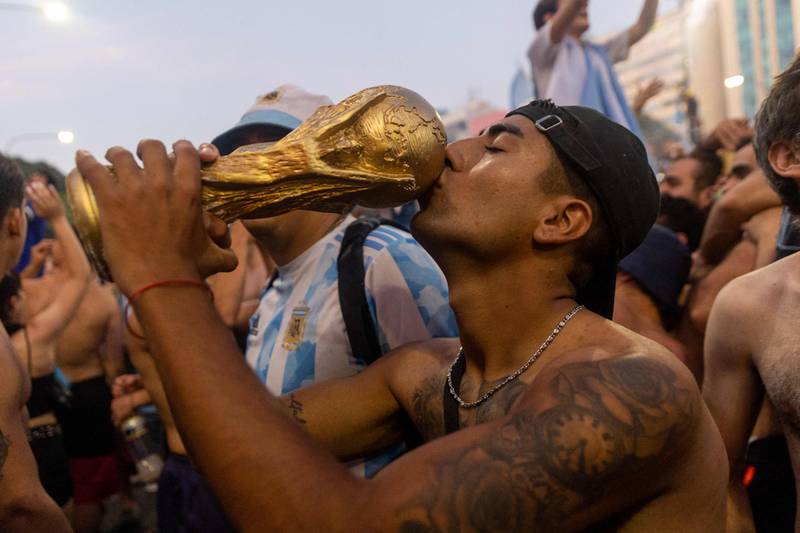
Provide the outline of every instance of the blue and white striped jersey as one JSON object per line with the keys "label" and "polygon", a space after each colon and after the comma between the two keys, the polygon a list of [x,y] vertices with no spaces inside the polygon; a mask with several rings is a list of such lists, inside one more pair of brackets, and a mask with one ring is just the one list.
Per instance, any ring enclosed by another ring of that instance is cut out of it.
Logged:
{"label": "blue and white striped jersey", "polygon": [[[364,368],[365,362],[350,347],[339,303],[337,260],[345,229],[355,219],[349,215],[342,223],[291,263],[279,268],[278,276],[262,295],[258,309],[252,318],[246,353],[248,363],[273,394],[282,395],[316,382],[353,375]],[[437,337],[457,337],[455,318],[449,305],[446,282],[439,268],[423,248],[408,233],[390,226],[381,226],[371,232],[364,243],[365,285],[367,299],[383,353],[405,344]],[[400,452],[399,448],[394,454],[361,462],[353,469],[361,475],[370,477]]]}

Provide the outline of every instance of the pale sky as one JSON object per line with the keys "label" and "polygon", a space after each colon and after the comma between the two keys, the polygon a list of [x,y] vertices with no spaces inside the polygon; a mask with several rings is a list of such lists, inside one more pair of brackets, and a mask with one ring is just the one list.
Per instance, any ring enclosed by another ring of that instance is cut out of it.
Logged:
{"label": "pale sky", "polygon": [[[337,101],[358,90],[378,84],[400,84],[418,92],[439,108],[458,107],[472,94],[506,108],[509,83],[533,36],[531,13],[535,0],[409,0],[392,2],[376,0],[309,1],[233,0],[226,2],[175,0],[67,0],[73,14],[68,22],[56,25],[34,12],[0,10],[0,34],[4,40],[0,53],[0,152],[14,136],[32,132],[53,132],[53,140],[15,142],[10,153],[34,160],[44,159],[66,172],[72,167],[75,148],[86,148],[100,157],[113,144],[133,149],[140,138],[159,138],[169,143],[184,137],[197,143],[209,140],[235,123],[256,96],[285,83],[293,83]],[[594,34],[601,35],[633,23],[644,0],[593,0],[590,5]],[[63,128],[75,132],[74,145],[60,145],[54,133]]]}

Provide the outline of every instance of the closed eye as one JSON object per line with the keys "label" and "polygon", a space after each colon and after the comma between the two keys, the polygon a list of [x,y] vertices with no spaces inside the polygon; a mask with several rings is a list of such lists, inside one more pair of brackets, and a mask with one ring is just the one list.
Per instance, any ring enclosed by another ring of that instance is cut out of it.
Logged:
{"label": "closed eye", "polygon": [[488,145],[484,147],[486,151],[492,153],[502,152],[505,151],[501,149],[491,145]]}

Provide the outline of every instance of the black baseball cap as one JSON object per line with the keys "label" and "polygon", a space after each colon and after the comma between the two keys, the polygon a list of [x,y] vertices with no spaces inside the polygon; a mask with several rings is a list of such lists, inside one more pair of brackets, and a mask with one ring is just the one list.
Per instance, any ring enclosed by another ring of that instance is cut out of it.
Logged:
{"label": "black baseball cap", "polygon": [[611,243],[606,263],[592,265],[594,274],[588,284],[578,289],[577,301],[596,313],[611,319],[613,311],[617,263],[640,245],[655,222],[659,212],[660,197],[658,184],[648,160],[644,145],[634,133],[593,109],[577,106],[558,106],[549,100],[535,100],[510,112],[507,116],[522,115],[530,119],[552,144],[561,160],[569,165],[587,184],[595,196],[609,228]]}

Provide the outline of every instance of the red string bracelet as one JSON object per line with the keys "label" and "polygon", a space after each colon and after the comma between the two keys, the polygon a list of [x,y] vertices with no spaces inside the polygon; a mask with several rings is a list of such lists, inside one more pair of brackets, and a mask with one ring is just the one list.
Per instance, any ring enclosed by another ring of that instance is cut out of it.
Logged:
{"label": "red string bracelet", "polygon": [[213,299],[213,293],[211,289],[205,282],[189,280],[168,279],[151,283],[144,286],[132,292],[125,306],[124,312],[126,328],[131,335],[141,340],[145,340],[145,337],[135,332],[131,326],[129,320],[129,313],[131,305],[146,292],[152,289],[160,287],[190,287],[201,288],[207,290]]}

